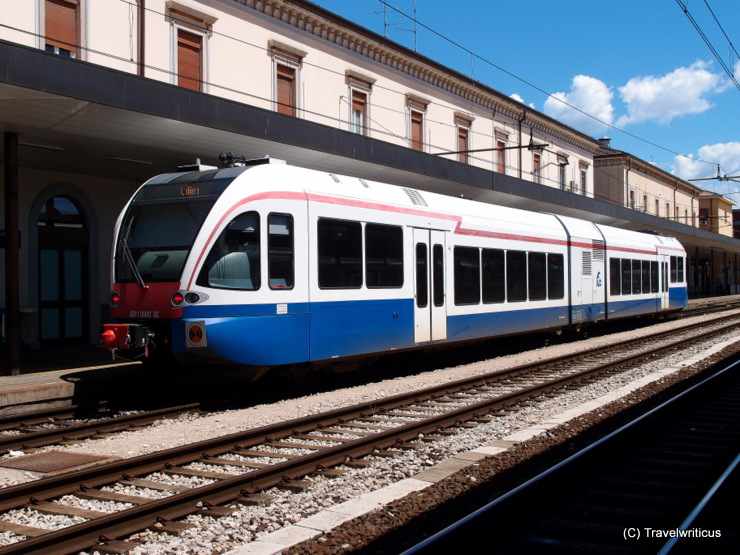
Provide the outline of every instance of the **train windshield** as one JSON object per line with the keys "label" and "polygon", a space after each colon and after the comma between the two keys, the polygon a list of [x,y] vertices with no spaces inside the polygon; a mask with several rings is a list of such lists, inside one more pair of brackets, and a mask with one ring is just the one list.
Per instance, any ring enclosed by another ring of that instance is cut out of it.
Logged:
{"label": "train windshield", "polygon": [[[208,214],[219,196],[233,179],[202,179],[204,174],[196,174],[200,179],[192,180],[193,174],[184,174],[191,179],[178,178],[170,182],[145,185],[135,196],[122,222],[116,247],[115,262],[115,282],[137,282],[142,286],[147,282],[179,282],[185,262],[196,236]],[[212,177],[213,173],[209,172],[207,177]]]}

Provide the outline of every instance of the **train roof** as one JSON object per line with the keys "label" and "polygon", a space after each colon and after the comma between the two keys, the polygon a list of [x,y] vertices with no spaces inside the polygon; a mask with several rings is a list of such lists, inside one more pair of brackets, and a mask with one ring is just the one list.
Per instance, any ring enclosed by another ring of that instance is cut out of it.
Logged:
{"label": "train roof", "polygon": [[[631,244],[636,242],[644,245],[681,247],[679,241],[672,237],[636,232],[593,223],[575,218],[542,212],[536,212],[449,196],[350,176],[333,174],[291,165],[280,160],[265,158],[233,167],[219,168],[209,167],[188,171],[158,175],[146,182],[143,187],[154,185],[169,185],[216,181],[229,185],[223,190],[226,202],[257,190],[261,191],[278,188],[284,191],[333,195],[382,206],[403,207],[421,213],[458,216],[464,219],[467,227],[489,227],[491,220],[513,232],[537,229],[540,234],[564,236],[566,227],[569,235],[590,239],[605,239],[609,243]],[[246,178],[250,183],[243,183]]]}

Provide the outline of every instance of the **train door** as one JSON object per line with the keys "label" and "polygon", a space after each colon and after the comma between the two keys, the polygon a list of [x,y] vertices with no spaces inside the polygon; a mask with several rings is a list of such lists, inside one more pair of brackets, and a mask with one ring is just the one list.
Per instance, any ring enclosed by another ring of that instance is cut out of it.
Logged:
{"label": "train door", "polygon": [[606,299],[604,285],[605,259],[605,249],[603,240],[580,237],[572,237],[571,242],[572,301],[571,314],[571,323],[598,321],[604,318],[606,309],[605,305]]}
{"label": "train door", "polygon": [[415,342],[419,343],[442,340],[446,338],[446,303],[445,280],[445,233],[441,231],[413,228],[414,254],[414,276],[415,298],[414,302]]}
{"label": "train door", "polygon": [[669,271],[670,255],[659,251],[658,254],[660,283],[659,286],[659,308],[662,310],[670,308],[669,293]]}

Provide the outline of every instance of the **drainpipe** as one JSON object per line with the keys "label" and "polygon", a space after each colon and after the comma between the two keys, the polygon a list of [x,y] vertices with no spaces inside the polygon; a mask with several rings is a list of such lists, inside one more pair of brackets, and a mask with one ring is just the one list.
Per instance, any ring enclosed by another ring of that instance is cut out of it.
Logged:
{"label": "drainpipe", "polygon": [[6,371],[8,375],[18,375],[20,371],[20,297],[19,293],[20,281],[19,275],[20,263],[19,199],[19,185],[18,172],[19,168],[18,149],[18,134],[5,131],[4,136],[5,228],[5,299],[6,361]]}
{"label": "drainpipe", "polygon": [[143,77],[145,74],[145,15],[146,11],[145,4],[145,0],[139,0],[138,7],[138,32],[139,38],[138,42],[139,48],[138,57],[139,61],[138,64],[138,75]]}
{"label": "drainpipe", "polygon": [[677,193],[679,186],[678,178],[677,180],[676,178],[674,191],[673,212],[673,220],[677,222],[678,224],[679,217],[677,217]]}
{"label": "drainpipe", "polygon": [[522,124],[525,119],[527,115],[527,111],[525,109],[522,113],[522,117],[518,119],[518,165],[519,167],[518,174],[519,179],[523,179],[522,160]]}

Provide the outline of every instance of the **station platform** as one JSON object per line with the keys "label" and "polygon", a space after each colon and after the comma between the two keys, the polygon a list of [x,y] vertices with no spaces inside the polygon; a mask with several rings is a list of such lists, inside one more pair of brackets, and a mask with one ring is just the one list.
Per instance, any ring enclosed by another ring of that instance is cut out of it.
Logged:
{"label": "station platform", "polygon": [[0,376],[0,417],[77,404],[84,402],[82,389],[88,390],[92,382],[102,384],[124,374],[135,374],[144,370],[142,364],[122,361],[113,361],[109,351],[99,346],[83,345],[66,345],[22,352],[20,374],[12,376],[7,375],[4,359]]}
{"label": "station platform", "polygon": [[[134,379],[137,374],[146,372],[143,365],[137,362],[113,361],[109,351],[99,346],[77,344],[45,347],[38,350],[26,350],[21,353],[20,375],[12,376],[6,374],[4,352],[0,348],[0,417],[84,402],[85,392],[91,392],[95,387],[104,387],[107,383],[109,389],[116,383],[120,384]],[[689,301],[689,308],[703,308],[710,305],[730,304],[740,302],[740,294],[720,297],[693,299]]]}

